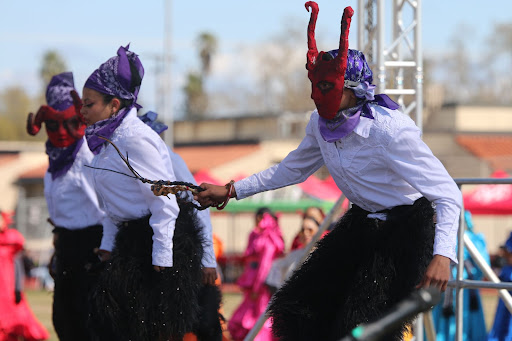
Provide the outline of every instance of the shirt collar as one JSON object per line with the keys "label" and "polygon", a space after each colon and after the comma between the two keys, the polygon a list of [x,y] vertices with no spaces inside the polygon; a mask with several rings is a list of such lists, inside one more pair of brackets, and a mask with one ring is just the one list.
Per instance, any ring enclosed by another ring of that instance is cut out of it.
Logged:
{"label": "shirt collar", "polygon": [[364,138],[368,138],[369,136],[370,130],[373,124],[374,120],[374,119],[369,118],[361,116],[360,121],[356,127],[354,128],[353,132]]}

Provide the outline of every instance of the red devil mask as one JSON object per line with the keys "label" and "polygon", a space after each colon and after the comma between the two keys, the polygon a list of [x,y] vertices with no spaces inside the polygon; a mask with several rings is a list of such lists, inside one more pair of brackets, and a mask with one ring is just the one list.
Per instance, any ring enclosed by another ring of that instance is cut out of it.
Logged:
{"label": "red devil mask", "polygon": [[76,100],[73,105],[62,111],[58,111],[49,106],[41,106],[36,115],[34,116],[31,112],[28,116],[27,125],[27,132],[32,135],[36,135],[39,131],[43,122],[45,123],[45,127],[50,141],[55,147],[62,148],[67,147],[74,143],[77,140],[83,137],[85,130],[85,126],[82,121],[79,113],[80,105]]}
{"label": "red devil mask", "polygon": [[347,66],[348,40],[349,30],[352,15],[355,13],[351,7],[345,7],[341,23],[341,31],[338,55],[333,59],[329,54],[323,51],[319,53],[316,46],[315,35],[315,27],[319,9],[317,4],[311,0],[305,4],[307,10],[311,9],[311,15],[308,27],[308,48],[306,69],[308,70],[308,77],[312,84],[312,90],[311,97],[314,101],[318,111],[319,115],[327,119],[332,119],[339,110],[343,93],[345,73]]}

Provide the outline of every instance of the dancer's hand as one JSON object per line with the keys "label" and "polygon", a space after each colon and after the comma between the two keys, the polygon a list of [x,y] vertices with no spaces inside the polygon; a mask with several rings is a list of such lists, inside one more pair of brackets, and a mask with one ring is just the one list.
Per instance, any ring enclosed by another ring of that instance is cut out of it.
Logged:
{"label": "dancer's hand", "polygon": [[217,278],[217,273],[216,268],[208,267],[204,267],[203,270],[203,284],[208,285],[214,285]]}
{"label": "dancer's hand", "polygon": [[103,262],[108,261],[111,257],[111,252],[106,250],[96,248],[92,251],[96,254],[97,254],[99,259]]}
{"label": "dancer's hand", "polygon": [[159,272],[163,272],[165,269],[169,268],[168,267],[153,265],[153,267],[155,271],[161,273]]}
{"label": "dancer's hand", "polygon": [[432,260],[428,266],[423,278],[420,283],[416,287],[417,289],[422,288],[426,288],[431,286],[436,287],[443,292],[446,290],[447,284],[450,278],[450,259],[446,257],[439,255],[435,255]]}
{"label": "dancer's hand", "polygon": [[[228,194],[228,188],[225,186],[221,186],[205,183],[203,183],[199,186],[205,189],[205,190],[194,195],[194,199],[198,201],[203,207],[214,206],[221,203],[225,201]],[[236,197],[236,193],[234,188],[231,197]]]}

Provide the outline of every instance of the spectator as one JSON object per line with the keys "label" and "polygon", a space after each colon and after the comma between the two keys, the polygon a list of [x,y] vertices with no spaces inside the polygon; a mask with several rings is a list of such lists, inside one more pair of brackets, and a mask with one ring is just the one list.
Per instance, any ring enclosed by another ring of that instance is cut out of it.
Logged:
{"label": "spectator", "polygon": [[0,315],[0,340],[19,340],[30,341],[45,340],[50,337],[47,331],[34,316],[22,291],[22,287],[20,277],[15,275],[21,272],[15,270],[15,259],[18,253],[22,250],[24,242],[24,237],[16,230],[8,227],[11,221],[11,215],[0,211]]}
{"label": "spectator", "polygon": [[[255,226],[249,237],[248,244],[244,254],[245,260],[245,268],[237,283],[241,288],[243,292],[243,300],[233,314],[228,324],[228,329],[234,341],[242,341],[252,328],[260,316],[265,310],[270,298],[271,294],[265,282],[273,260],[283,253],[284,249],[284,243],[277,218],[270,209],[263,207],[256,212],[255,219]],[[271,322],[268,320],[255,338],[254,341],[264,341],[273,340],[271,333]]]}

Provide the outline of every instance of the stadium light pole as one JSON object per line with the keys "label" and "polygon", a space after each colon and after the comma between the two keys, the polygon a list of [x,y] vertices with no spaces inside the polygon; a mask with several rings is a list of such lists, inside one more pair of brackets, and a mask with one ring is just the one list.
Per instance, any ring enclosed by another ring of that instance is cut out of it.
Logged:
{"label": "stadium light pole", "polygon": [[163,66],[163,101],[163,111],[164,121],[168,128],[164,135],[164,141],[172,150],[174,145],[173,141],[174,139],[173,128],[174,120],[173,116],[172,95],[171,63],[172,59],[171,57],[172,43],[172,0],[164,0],[164,33]]}

